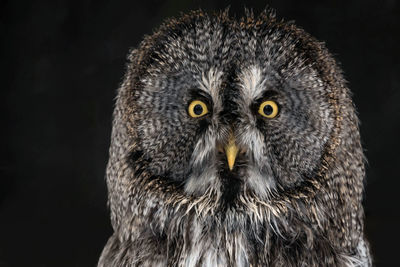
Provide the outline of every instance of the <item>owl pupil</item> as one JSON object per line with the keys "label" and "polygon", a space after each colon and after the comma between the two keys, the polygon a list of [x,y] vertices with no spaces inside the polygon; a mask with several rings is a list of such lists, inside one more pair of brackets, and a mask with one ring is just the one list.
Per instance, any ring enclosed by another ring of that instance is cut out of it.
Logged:
{"label": "owl pupil", "polygon": [[201,115],[203,111],[203,107],[199,104],[198,104],[194,106],[193,110],[194,114],[199,115]]}
{"label": "owl pupil", "polygon": [[270,105],[265,105],[263,109],[264,114],[269,115],[273,113],[273,107]]}

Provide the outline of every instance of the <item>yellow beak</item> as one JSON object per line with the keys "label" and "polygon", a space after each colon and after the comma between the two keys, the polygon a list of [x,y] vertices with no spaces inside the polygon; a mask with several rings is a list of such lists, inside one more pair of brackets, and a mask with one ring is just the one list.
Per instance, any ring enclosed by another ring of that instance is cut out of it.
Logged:
{"label": "yellow beak", "polygon": [[235,162],[236,157],[238,152],[238,148],[235,143],[235,139],[233,135],[234,134],[231,134],[228,142],[224,149],[225,149],[225,151],[227,158],[229,169],[232,170]]}

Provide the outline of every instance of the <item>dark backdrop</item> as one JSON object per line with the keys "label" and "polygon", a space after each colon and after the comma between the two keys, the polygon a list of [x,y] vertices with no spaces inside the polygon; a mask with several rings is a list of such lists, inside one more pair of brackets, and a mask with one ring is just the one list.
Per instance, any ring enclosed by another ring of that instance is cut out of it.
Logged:
{"label": "dark backdrop", "polygon": [[231,13],[242,14],[244,5],[259,13],[268,3],[277,10],[278,16],[292,20],[323,42],[342,64],[347,79],[352,90],[361,121],[361,133],[366,155],[368,159],[366,197],[366,230],[377,266],[389,266],[398,260],[400,218],[398,205],[400,178],[396,171],[399,166],[400,102],[400,56],[398,44],[400,40],[400,6],[397,0],[360,1],[246,1],[197,1],[177,0],[163,1],[147,0],[139,2],[131,1],[72,1],[54,0],[50,1],[0,1],[1,71],[1,98],[0,112],[1,116],[0,203],[0,266],[95,266],[101,250],[111,233],[108,211],[106,205],[106,188],[104,176],[110,138],[113,99],[124,72],[125,57],[130,48],[138,45],[144,34],[150,34],[166,17],[175,16],[182,12],[201,7],[206,10],[219,10],[231,5]]}

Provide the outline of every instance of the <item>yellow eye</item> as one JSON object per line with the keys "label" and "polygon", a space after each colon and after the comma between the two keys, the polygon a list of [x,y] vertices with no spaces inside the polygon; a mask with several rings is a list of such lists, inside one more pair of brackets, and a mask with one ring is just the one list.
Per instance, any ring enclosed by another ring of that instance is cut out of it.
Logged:
{"label": "yellow eye", "polygon": [[267,118],[275,118],[278,113],[278,107],[276,103],[273,101],[269,100],[261,103],[261,104],[258,111],[261,115]]}
{"label": "yellow eye", "polygon": [[208,109],[205,103],[199,100],[195,100],[191,102],[188,108],[189,115],[194,118],[202,117],[208,113]]}

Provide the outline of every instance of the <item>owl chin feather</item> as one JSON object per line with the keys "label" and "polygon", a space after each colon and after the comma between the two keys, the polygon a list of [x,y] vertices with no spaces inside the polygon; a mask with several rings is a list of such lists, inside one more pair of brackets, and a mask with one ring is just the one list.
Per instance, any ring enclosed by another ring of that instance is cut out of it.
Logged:
{"label": "owl chin feather", "polygon": [[250,163],[246,154],[244,153],[239,153],[238,157],[236,158],[234,168],[230,169],[227,162],[226,156],[224,152],[213,152],[217,154],[210,157],[204,157],[203,162],[199,164],[189,172],[188,179],[183,181],[185,192],[190,195],[200,196],[210,189],[220,191],[224,205],[230,205],[229,203],[233,204],[245,186],[247,190],[251,190],[261,198],[266,200],[270,195],[271,191],[276,189],[276,183],[270,170],[265,165],[263,168],[257,167],[254,163]]}
{"label": "owl chin feather", "polygon": [[[250,12],[242,19],[231,18],[227,11],[212,16],[197,11],[166,22],[152,35],[145,37],[137,49],[131,51],[124,81],[119,89],[114,114],[109,160],[107,168],[107,183],[113,233],[106,245],[99,261],[100,266],[371,266],[371,258],[368,243],[364,237],[363,223],[364,215],[362,204],[364,172],[364,160],[358,128],[358,121],[348,88],[339,68],[323,44],[293,24],[276,19],[273,12],[266,11],[256,17]],[[268,102],[280,110],[271,117],[263,116],[261,104]],[[194,101],[201,101],[201,110],[194,115],[189,108]],[[226,152],[232,136],[239,152]]]}

